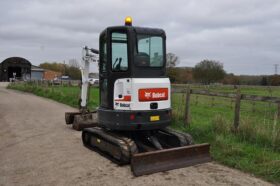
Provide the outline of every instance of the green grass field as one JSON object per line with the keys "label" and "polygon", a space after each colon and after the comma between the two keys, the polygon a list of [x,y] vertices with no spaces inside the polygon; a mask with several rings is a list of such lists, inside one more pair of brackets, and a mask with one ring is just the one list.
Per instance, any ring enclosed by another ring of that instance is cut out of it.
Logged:
{"label": "green grass field", "polygon": [[[233,124],[234,102],[232,103],[230,99],[224,98],[217,98],[213,101],[212,97],[206,96],[201,96],[191,95],[191,123],[189,127],[185,128],[183,127],[184,99],[184,95],[180,94],[173,94],[172,98],[173,118],[173,127],[182,131],[191,133],[196,141],[196,143],[208,142],[211,143],[211,154],[214,159],[215,160],[224,164],[244,171],[249,172],[273,182],[280,182],[280,126],[279,121],[275,119],[276,105],[266,103],[258,102],[253,106],[252,102],[244,101],[241,102],[241,119],[239,132],[235,133],[231,132],[231,128]],[[254,112],[252,111],[252,107],[254,107]]]}
{"label": "green grass field", "polygon": [[[280,124],[276,114],[278,105],[261,102],[241,101],[241,118],[240,127],[238,132],[233,133],[231,129],[233,123],[234,103],[231,99],[205,96],[197,95],[191,95],[191,123],[189,127],[184,127],[185,94],[172,94],[173,121],[172,127],[179,130],[190,133],[194,138],[197,143],[211,142],[211,154],[214,160],[224,164],[258,176],[275,183],[280,183]],[[11,84],[8,88],[29,92],[58,101],[77,108],[78,107],[79,91],[79,87],[66,87],[56,86],[52,87],[40,86],[24,83],[26,84]],[[265,87],[253,87],[245,86],[241,88],[241,93],[266,96],[280,96],[280,88],[276,87],[270,89]],[[97,88],[91,88],[89,106],[93,109],[98,106],[99,98],[99,93]],[[236,91],[232,86],[212,86],[206,88],[211,91],[233,93]],[[205,89],[205,87],[199,86],[193,86],[194,89]]]}

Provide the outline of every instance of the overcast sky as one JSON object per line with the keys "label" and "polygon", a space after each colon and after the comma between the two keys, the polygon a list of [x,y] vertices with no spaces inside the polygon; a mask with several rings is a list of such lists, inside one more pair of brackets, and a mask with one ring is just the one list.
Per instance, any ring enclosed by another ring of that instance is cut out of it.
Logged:
{"label": "overcast sky", "polygon": [[32,64],[37,65],[46,61],[54,61],[63,62],[74,58],[80,61],[81,55],[81,47],[87,45],[94,48],[98,48],[98,37],[100,32],[108,26],[122,25],[126,16],[132,16],[134,25],[139,26],[163,28],[167,35],[167,52],[175,53],[180,59],[180,66],[192,66],[204,59],[210,59],[219,61],[224,64],[224,68],[227,72],[237,74],[274,74],[274,64],[280,64],[280,0],[274,0],[180,0],[73,0],[0,0],[0,62],[9,57],[16,56],[23,57],[29,60]]}

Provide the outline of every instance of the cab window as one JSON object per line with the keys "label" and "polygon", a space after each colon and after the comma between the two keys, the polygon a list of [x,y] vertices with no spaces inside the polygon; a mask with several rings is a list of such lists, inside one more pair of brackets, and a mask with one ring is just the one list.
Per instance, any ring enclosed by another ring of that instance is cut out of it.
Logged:
{"label": "cab window", "polygon": [[137,43],[137,47],[138,51],[136,52],[141,53],[147,55],[150,59],[149,58],[150,62],[149,66],[152,67],[162,67],[163,65],[163,38],[159,36],[152,36],[139,34],[137,37],[138,42]]}
{"label": "cab window", "polygon": [[127,35],[126,33],[114,32],[111,35],[111,54],[112,58],[111,61],[112,67],[112,71],[127,71],[128,67],[128,48],[127,39]]}

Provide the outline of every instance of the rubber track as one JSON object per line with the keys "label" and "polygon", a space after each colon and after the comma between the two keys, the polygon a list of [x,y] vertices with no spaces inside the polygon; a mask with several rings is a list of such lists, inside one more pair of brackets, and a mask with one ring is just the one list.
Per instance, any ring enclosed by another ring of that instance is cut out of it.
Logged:
{"label": "rubber track", "polygon": [[[137,148],[134,142],[130,139],[126,137],[120,135],[116,133],[112,133],[100,128],[94,127],[96,128],[84,129],[82,133],[82,138],[84,145],[92,150],[97,152],[105,156],[111,160],[112,161],[120,165],[127,164],[129,164],[131,159],[132,154],[137,153]],[[92,137],[101,138],[105,143],[113,145],[119,148],[121,155],[121,156],[118,160],[117,158],[112,156],[109,152],[103,151],[102,150],[90,145],[85,139],[85,133],[89,134]]]}
{"label": "rubber track", "polygon": [[170,128],[164,128],[166,129],[161,129],[161,131],[171,134],[175,136],[177,136],[181,143],[181,147],[182,146],[192,145],[193,143],[193,139],[191,135],[187,133],[178,132]]}

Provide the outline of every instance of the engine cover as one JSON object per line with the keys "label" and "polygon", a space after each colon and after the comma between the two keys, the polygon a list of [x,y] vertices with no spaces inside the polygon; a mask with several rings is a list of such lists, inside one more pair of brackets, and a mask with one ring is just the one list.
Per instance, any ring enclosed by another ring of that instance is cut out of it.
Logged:
{"label": "engine cover", "polygon": [[[119,79],[115,81],[114,86],[114,110],[143,110],[166,109],[170,109],[170,82],[169,78],[122,78],[124,79]],[[155,107],[150,105],[158,105]]]}

